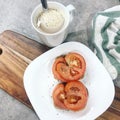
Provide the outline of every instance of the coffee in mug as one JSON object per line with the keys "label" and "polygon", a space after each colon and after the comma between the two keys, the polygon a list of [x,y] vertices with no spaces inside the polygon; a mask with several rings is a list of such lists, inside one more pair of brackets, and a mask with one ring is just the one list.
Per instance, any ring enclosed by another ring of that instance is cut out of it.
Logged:
{"label": "coffee in mug", "polygon": [[43,11],[42,4],[38,5],[34,10],[32,13],[31,18],[32,25],[37,33],[40,39],[40,42],[42,39],[42,43],[50,47],[54,47],[62,43],[65,39],[68,33],[68,28],[70,24],[72,21],[72,11],[75,10],[74,6],[70,4],[71,5],[65,6],[63,4],[56,2],[51,2],[53,1],[49,2],[48,3],[48,9],[49,10]]}
{"label": "coffee in mug", "polygon": [[49,33],[53,33],[57,32],[63,27],[65,19],[61,12],[59,10],[55,9],[50,9],[46,10],[40,13],[40,15],[38,17],[37,23],[37,27],[38,29],[43,30],[43,32]]}

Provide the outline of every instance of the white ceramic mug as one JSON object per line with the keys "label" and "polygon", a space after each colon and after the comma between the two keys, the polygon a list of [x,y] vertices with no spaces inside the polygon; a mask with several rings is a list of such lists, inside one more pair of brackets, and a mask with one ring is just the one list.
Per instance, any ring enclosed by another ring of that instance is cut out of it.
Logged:
{"label": "white ceramic mug", "polygon": [[72,5],[71,4],[67,6],[64,6],[63,4],[56,2],[51,2],[53,1],[49,2],[48,3],[48,7],[51,8],[55,9],[60,10],[65,20],[63,27],[57,32],[50,34],[52,33],[48,33],[41,31],[37,28],[37,21],[38,17],[42,11],[42,6],[41,4],[36,7],[32,13],[31,18],[32,25],[40,38],[41,41],[42,39],[42,43],[50,47],[54,47],[62,43],[65,39],[68,33],[68,29],[69,25],[72,21],[73,17],[72,15],[72,11],[75,10],[75,7]]}

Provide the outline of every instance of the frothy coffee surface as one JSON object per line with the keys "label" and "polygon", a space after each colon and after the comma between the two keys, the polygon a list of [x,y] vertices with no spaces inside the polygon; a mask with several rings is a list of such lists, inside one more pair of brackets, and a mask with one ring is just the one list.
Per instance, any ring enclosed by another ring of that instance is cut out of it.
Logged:
{"label": "frothy coffee surface", "polygon": [[46,11],[41,13],[39,17],[38,16],[37,26],[38,28],[43,30],[45,32],[49,33],[53,33],[57,32],[63,27],[64,23],[65,20],[63,16],[60,12],[61,11],[59,11],[55,9],[49,9]]}

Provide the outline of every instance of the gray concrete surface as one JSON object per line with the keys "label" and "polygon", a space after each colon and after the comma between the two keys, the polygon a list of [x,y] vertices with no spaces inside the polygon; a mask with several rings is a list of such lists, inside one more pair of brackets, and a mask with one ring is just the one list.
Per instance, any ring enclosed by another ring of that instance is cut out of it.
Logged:
{"label": "gray concrete surface", "polygon": [[[35,6],[39,4],[40,0],[0,0],[0,33],[4,31],[5,30],[12,30],[22,34],[37,41],[39,41],[39,38],[37,37],[35,32],[31,25],[30,18],[31,13],[35,7]],[[87,44],[87,39],[88,41],[89,37],[87,37],[87,25],[88,27],[90,22],[89,19],[92,14],[92,16],[97,12],[111,7],[119,4],[119,0],[54,0],[52,1],[57,1],[63,3],[64,5],[73,4],[76,8],[76,10],[74,14],[75,15],[73,23],[70,28],[73,28],[69,30],[72,32],[77,32],[73,35],[69,35],[67,39],[67,41],[76,40],[84,43]],[[0,90],[0,120],[39,120],[36,114],[31,110],[24,105],[13,98],[6,93],[4,91]],[[77,38],[76,36],[77,34]]]}

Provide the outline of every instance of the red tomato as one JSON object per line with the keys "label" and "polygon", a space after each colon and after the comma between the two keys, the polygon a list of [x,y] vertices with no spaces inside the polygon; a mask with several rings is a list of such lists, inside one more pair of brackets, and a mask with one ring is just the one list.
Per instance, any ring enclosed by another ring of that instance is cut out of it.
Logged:
{"label": "red tomato", "polygon": [[82,82],[77,81],[74,81],[67,83],[65,87],[66,96],[67,96],[65,100],[64,101],[65,106],[70,110],[77,111],[82,109],[85,108],[87,101],[88,97],[88,93],[86,88]]}
{"label": "red tomato", "polygon": [[72,94],[79,95],[79,92],[81,96],[81,93],[85,95],[86,96],[88,96],[88,94],[87,90],[85,86],[82,82],[78,81],[73,81],[69,82],[67,85],[66,83],[65,89],[65,93],[66,91],[68,95],[69,93]]}
{"label": "red tomato", "polygon": [[84,59],[80,54],[76,53],[68,53],[67,55],[60,57],[56,59],[53,65],[53,73],[55,78],[64,82],[70,82],[68,81],[78,80],[83,77],[86,69],[86,63]]}
{"label": "red tomato", "polygon": [[77,74],[75,74],[76,78],[74,79],[78,79],[82,77],[83,77],[86,69],[86,63],[84,58],[82,58],[84,57],[77,53],[70,53],[66,55],[65,58],[65,59],[67,63],[70,68],[73,68],[73,72],[72,73],[80,73],[76,75]]}
{"label": "red tomato", "polygon": [[57,68],[58,64],[62,63],[65,64],[66,63],[64,58],[65,57],[61,56],[57,58],[56,59],[53,65],[52,69],[53,75],[54,73],[54,78],[60,80],[64,82],[64,80],[57,71]]}
{"label": "red tomato", "polygon": [[64,85],[61,83],[57,85],[53,91],[52,98],[53,96],[54,104],[55,106],[60,108],[63,109],[67,109],[65,105],[64,106],[65,94]]}
{"label": "red tomato", "polygon": [[71,81],[73,82],[69,82],[65,84],[61,83],[56,86],[53,92],[53,99],[55,106],[56,106],[63,109],[67,109],[71,110],[76,111],[83,109],[86,105],[88,97],[88,93],[86,88],[82,82],[78,81]]}

